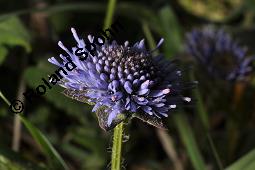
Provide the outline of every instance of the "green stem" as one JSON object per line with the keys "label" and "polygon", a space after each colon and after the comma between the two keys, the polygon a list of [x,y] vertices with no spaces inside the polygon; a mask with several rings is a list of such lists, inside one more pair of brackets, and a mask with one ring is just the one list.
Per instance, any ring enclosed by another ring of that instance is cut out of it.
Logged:
{"label": "green stem", "polygon": [[[121,151],[122,147],[123,129],[123,122],[119,123],[114,129],[113,139],[112,154],[111,166],[111,170],[120,170],[121,164]],[[116,5],[116,1],[118,0],[109,0],[108,3],[105,20],[104,21],[104,29],[105,29],[109,28],[112,23],[112,21]]]}
{"label": "green stem", "polygon": [[[196,105],[197,111],[199,115],[200,120],[205,128],[207,132],[209,128],[209,120],[208,115],[204,106],[203,100],[199,90],[199,85],[197,88],[193,90],[194,95],[197,101],[196,100]],[[194,81],[195,79],[194,71],[191,71],[190,73],[190,77],[191,81]]]}
{"label": "green stem", "polygon": [[112,22],[112,20],[114,13],[116,5],[116,0],[109,0],[108,3],[106,15],[106,17],[104,21],[104,27],[105,29],[109,28]]}
{"label": "green stem", "polygon": [[155,42],[152,34],[149,27],[147,22],[145,21],[143,21],[142,24],[142,28],[145,35],[146,39],[148,42],[149,47],[152,51],[156,46],[156,43]]}
{"label": "green stem", "polygon": [[11,104],[8,100],[3,94],[0,90],[0,96],[5,102],[6,104],[7,102],[7,105],[11,106],[9,105]]}
{"label": "green stem", "polygon": [[174,115],[173,114],[174,122],[175,122],[180,135],[182,141],[185,147],[186,147],[187,153],[189,156],[192,164],[195,170],[204,170],[206,169],[206,165],[204,160],[201,154],[194,135],[191,127],[188,122],[186,118],[183,114],[179,113]]}
{"label": "green stem", "polygon": [[218,154],[215,146],[213,141],[209,132],[208,132],[207,136],[210,146],[212,150],[217,163],[217,165],[218,165],[220,170],[223,170],[223,166],[220,160],[220,158]]}
{"label": "green stem", "polygon": [[[207,137],[210,147],[213,153],[213,155],[220,170],[223,170],[223,166],[220,160],[220,158],[217,151],[214,143],[210,134],[209,129],[209,121],[208,114],[205,107],[203,102],[202,97],[198,88],[193,90],[195,96],[197,100],[196,105],[199,116],[202,123],[205,129],[206,129]],[[190,76],[191,80],[195,80],[194,72],[191,72]]]}
{"label": "green stem", "polygon": [[121,123],[117,125],[114,129],[113,143],[112,150],[112,155],[111,166],[111,170],[120,170],[121,164],[121,152],[122,146],[123,130],[123,122],[121,122]]}

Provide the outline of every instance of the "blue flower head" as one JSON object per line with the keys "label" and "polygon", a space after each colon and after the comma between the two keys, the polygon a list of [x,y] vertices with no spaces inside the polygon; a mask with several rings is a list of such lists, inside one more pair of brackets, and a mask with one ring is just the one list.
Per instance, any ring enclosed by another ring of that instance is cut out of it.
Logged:
{"label": "blue flower head", "polygon": [[[65,88],[64,94],[74,99],[94,105],[93,112],[96,112],[100,125],[103,129],[108,130],[114,127],[120,122],[129,118],[135,117],[155,126],[159,127],[163,127],[162,118],[167,117],[170,111],[175,108],[184,101],[188,102],[192,99],[188,97],[182,97],[181,92],[184,87],[180,80],[182,76],[181,71],[177,69],[175,62],[165,60],[162,55],[152,57],[153,51],[147,51],[144,44],[144,39],[132,46],[126,41],[123,45],[118,45],[116,41],[108,42],[100,46],[96,44],[96,51],[94,56],[89,54],[85,60],[81,61],[75,52],[79,48],[86,50],[84,40],[79,38],[73,27],[71,30],[78,45],[69,51],[60,40],[59,45],[67,54],[59,54],[63,62],[59,62],[53,57],[48,61],[60,67],[61,67],[71,59],[77,67],[66,75],[58,84]],[[92,44],[95,38],[89,35],[88,38]],[[157,47],[164,42],[162,38]]]}
{"label": "blue flower head", "polygon": [[207,26],[201,29],[195,29],[191,31],[191,32],[187,34],[187,38],[186,45],[188,53],[194,57],[202,67],[206,68],[206,69],[210,75],[226,80],[236,81],[237,80],[243,80],[253,69],[252,65],[255,58],[254,56],[250,57],[247,57],[247,49],[238,45],[239,44],[232,39],[229,34],[228,34],[221,29],[218,30],[210,26]]}

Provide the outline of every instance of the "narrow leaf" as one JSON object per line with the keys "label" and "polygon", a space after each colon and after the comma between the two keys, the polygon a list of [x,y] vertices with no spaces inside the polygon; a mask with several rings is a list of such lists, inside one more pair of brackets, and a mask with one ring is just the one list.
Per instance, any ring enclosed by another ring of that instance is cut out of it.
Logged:
{"label": "narrow leaf", "polygon": [[242,157],[234,163],[228,167],[227,166],[226,170],[253,170],[255,167],[255,149],[253,149],[253,150],[249,152],[249,153]]}
{"label": "narrow leaf", "polygon": [[170,7],[171,6],[166,6],[162,8],[159,13],[159,18],[161,29],[161,34],[163,37],[165,41],[163,45],[164,49],[164,54],[168,57],[170,57],[174,55],[181,50],[182,46],[181,30],[176,18],[176,17],[173,11]]}
{"label": "narrow leaf", "polygon": [[42,151],[47,155],[49,161],[53,169],[53,167],[56,169],[60,168],[66,170],[68,170],[68,168],[66,164],[62,158],[54,148],[45,136],[34,126],[27,120],[22,116],[20,116],[21,121],[22,121],[33,137],[36,141],[41,147]]}
{"label": "narrow leaf", "polygon": [[0,38],[0,45],[4,45],[3,44],[11,46],[21,46],[25,48],[27,52],[30,52],[31,50],[31,46],[29,40],[30,42],[30,37],[28,32],[20,20],[16,17],[9,17],[5,19],[0,21],[0,33],[1,31]]}
{"label": "narrow leaf", "polygon": [[195,170],[203,170],[207,169],[204,161],[198,147],[194,136],[190,126],[189,125],[186,119],[183,115],[179,114],[175,114],[177,115],[174,115],[175,121],[176,124],[181,137],[182,141],[186,148],[192,164]]}

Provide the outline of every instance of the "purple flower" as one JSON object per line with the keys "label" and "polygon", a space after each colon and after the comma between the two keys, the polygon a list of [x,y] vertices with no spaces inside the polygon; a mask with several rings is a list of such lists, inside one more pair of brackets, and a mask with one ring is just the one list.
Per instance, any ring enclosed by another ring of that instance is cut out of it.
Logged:
{"label": "purple flower", "polygon": [[246,48],[239,46],[237,42],[233,41],[229,34],[228,34],[221,29],[217,30],[215,28],[207,26],[201,29],[195,29],[187,34],[187,39],[186,44],[187,50],[199,63],[203,67],[207,70],[210,75],[221,78],[227,80],[242,80],[253,70],[252,63],[255,59],[255,56],[247,57]]}
{"label": "purple flower", "polygon": [[[162,55],[152,57],[153,51],[147,51],[144,44],[144,39],[130,47],[127,41],[123,45],[119,45],[114,41],[111,43],[107,42],[101,46],[97,45],[96,48],[95,57],[89,54],[83,62],[75,52],[78,48],[86,50],[84,40],[79,38],[75,30],[71,28],[74,37],[77,42],[77,46],[69,50],[59,41],[59,45],[66,53],[65,55],[61,54],[60,56],[64,63],[58,62],[54,57],[50,58],[49,62],[61,67],[69,61],[67,59],[69,56],[77,67],[66,75],[58,84],[65,88],[64,94],[74,99],[94,105],[93,112],[96,112],[100,125],[103,129],[108,130],[114,127],[120,122],[129,118],[135,117],[155,126],[159,127],[163,127],[162,118],[167,117],[171,111],[184,101],[189,102],[191,99],[187,97],[183,97],[181,93],[184,87],[181,81],[182,76],[181,71],[177,69],[175,62],[165,60]],[[88,38],[92,44],[95,38],[88,35]],[[161,38],[157,48],[162,44],[163,40]]]}

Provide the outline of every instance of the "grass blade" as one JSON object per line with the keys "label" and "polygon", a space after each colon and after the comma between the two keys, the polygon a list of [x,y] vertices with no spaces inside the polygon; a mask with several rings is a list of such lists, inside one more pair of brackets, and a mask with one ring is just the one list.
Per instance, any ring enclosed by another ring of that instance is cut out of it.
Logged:
{"label": "grass blade", "polygon": [[182,43],[181,30],[176,18],[176,17],[173,11],[170,7],[171,6],[166,6],[161,9],[159,13],[159,19],[161,27],[161,34],[164,37],[165,41],[163,45],[165,55],[170,58],[171,57],[181,50],[182,46]]}
{"label": "grass blade", "polygon": [[56,167],[63,169],[68,170],[68,168],[61,156],[58,153],[45,136],[33,125],[26,119],[22,116],[20,116],[20,118],[23,124],[24,124],[31,134],[36,141],[41,147],[44,153],[48,156],[48,160],[51,166],[55,168],[53,169],[56,169]]}
{"label": "grass blade", "polygon": [[184,145],[185,145],[186,148],[192,164],[195,170],[205,170],[207,169],[204,161],[202,157],[196,142],[192,131],[186,119],[182,114],[179,113],[174,115],[175,122],[177,126],[178,130]]}
{"label": "grass blade", "polygon": [[[48,159],[48,161],[52,169],[62,169],[67,170],[69,169],[66,164],[62,158],[51,144],[48,139],[44,136],[40,130],[38,129],[32,124],[24,117],[20,115],[19,116],[20,118],[22,123],[23,123],[33,137],[36,142],[37,142]],[[1,91],[0,92],[0,97],[9,105],[11,104]]]}
{"label": "grass blade", "polygon": [[234,163],[233,164],[226,168],[226,170],[254,170],[255,168],[255,149],[253,149],[253,150],[249,152],[249,153],[242,157]]}

